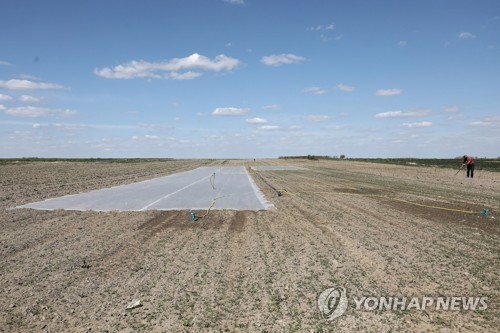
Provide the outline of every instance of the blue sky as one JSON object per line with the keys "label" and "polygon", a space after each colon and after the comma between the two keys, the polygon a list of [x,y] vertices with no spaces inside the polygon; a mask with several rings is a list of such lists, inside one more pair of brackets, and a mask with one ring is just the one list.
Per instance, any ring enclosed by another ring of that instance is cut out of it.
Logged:
{"label": "blue sky", "polygon": [[490,157],[500,157],[500,2],[496,0],[350,1],[247,0],[83,1],[4,0],[0,6],[0,157],[98,157],[255,158],[288,155],[345,155],[349,157],[454,157],[465,154]]}

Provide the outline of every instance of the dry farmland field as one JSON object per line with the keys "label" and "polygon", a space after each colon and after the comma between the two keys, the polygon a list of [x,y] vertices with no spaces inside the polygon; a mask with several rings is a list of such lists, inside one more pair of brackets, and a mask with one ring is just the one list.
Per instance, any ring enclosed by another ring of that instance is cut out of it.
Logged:
{"label": "dry farmland field", "polygon": [[[479,170],[472,181],[454,169],[383,164],[342,160],[250,160],[162,160],[136,161],[125,163],[106,161],[13,161],[0,165],[0,281],[1,289],[0,332],[376,332],[498,332],[500,325],[500,264],[500,173]],[[35,201],[149,179],[205,166],[223,165],[245,165],[257,185],[274,208],[266,211],[211,210],[208,216],[196,222],[191,221],[189,211],[106,212],[50,211],[11,208]],[[434,307],[402,309],[370,309],[370,304],[357,308],[354,300],[363,297],[436,298],[481,297],[488,307],[464,310],[460,301],[455,310],[438,310]],[[326,288],[344,287],[349,301],[346,313],[331,321],[323,318],[317,306],[318,295]],[[303,170],[252,171],[254,165],[291,165],[307,168]],[[140,300],[142,306],[129,310],[125,309],[132,300]],[[490,209],[487,218],[480,213],[486,208]]]}

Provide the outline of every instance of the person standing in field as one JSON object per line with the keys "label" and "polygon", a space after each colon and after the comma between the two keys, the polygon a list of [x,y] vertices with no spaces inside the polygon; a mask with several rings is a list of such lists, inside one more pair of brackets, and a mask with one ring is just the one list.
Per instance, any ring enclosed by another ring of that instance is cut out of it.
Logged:
{"label": "person standing in field", "polygon": [[470,156],[464,155],[463,157],[463,161],[462,166],[467,166],[467,178],[469,178],[469,174],[472,179],[474,174],[475,160]]}

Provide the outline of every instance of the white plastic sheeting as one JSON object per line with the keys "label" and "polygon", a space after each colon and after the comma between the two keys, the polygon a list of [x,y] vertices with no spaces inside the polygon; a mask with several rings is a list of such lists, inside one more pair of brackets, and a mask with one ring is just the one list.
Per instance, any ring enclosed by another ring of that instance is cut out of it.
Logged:
{"label": "white plastic sheeting", "polygon": [[189,171],[131,184],[118,186],[94,191],[55,198],[16,207],[17,208],[29,208],[43,210],[54,210],[59,209],[85,211],[129,211],[162,210],[207,209],[212,206],[212,209],[257,210],[265,210],[271,208],[272,204],[268,203],[244,167],[202,167]]}

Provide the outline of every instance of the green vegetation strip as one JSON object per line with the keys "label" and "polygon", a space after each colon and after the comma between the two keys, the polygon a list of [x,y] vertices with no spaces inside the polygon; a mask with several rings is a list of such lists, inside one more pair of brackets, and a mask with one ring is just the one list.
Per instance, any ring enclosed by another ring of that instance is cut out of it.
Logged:
{"label": "green vegetation strip", "polygon": [[[429,159],[407,158],[357,158],[353,159],[349,159],[349,161],[356,161],[378,163],[389,164],[404,165],[418,167],[430,167],[449,168],[458,169],[462,162],[462,158],[448,159]],[[475,158],[476,163],[475,168],[477,170],[484,170],[500,172],[500,158]]]}

